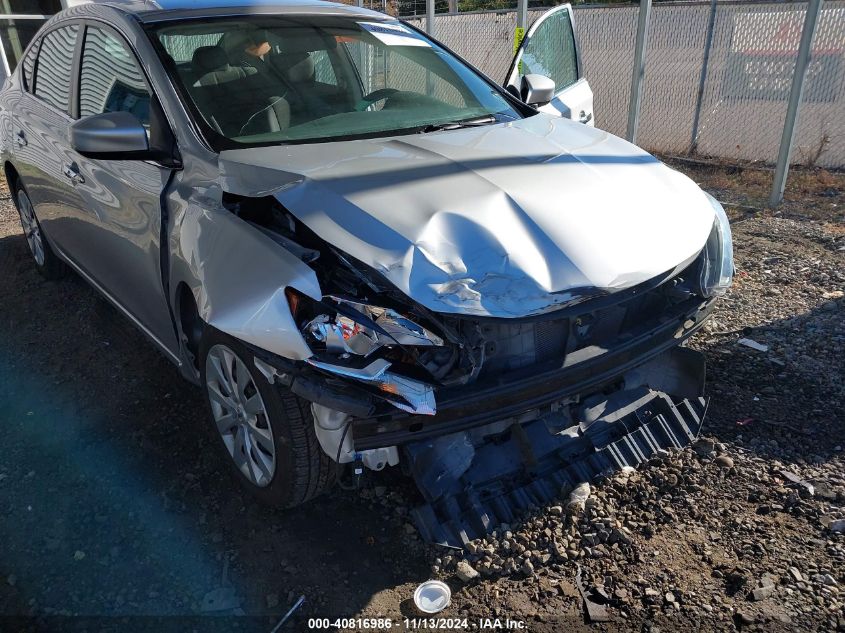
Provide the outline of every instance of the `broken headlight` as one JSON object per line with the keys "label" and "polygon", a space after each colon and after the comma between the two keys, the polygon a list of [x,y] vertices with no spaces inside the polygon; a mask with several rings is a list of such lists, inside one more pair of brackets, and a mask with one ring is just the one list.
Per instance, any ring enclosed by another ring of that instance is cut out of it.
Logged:
{"label": "broken headlight", "polygon": [[381,348],[430,347],[442,346],[445,342],[440,337],[393,309],[370,305],[332,296],[324,296],[322,301],[316,302],[292,291],[288,295],[288,301],[307,343],[316,354],[305,361],[323,371],[361,383],[371,388],[382,398],[402,410],[418,414],[433,415],[436,410],[433,388],[427,383],[388,370],[395,363],[383,357],[366,358]]}
{"label": "broken headlight", "polygon": [[317,315],[308,322],[303,329],[309,339],[323,344],[328,353],[368,356],[379,348],[390,345],[409,346],[443,346],[443,339],[392,309],[370,305],[330,296],[324,298],[324,302],[330,305],[333,309]]}
{"label": "broken headlight", "polygon": [[709,194],[705,194],[714,210],[715,216],[713,227],[704,248],[701,261],[699,288],[700,293],[707,297],[723,295],[731,284],[734,273],[732,239],[729,221],[721,204]]}

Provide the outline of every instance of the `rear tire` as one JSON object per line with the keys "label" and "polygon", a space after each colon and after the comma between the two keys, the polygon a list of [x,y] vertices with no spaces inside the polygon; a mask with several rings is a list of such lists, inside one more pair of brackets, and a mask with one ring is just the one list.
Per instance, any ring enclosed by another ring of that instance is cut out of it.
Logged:
{"label": "rear tire", "polygon": [[38,272],[48,280],[56,280],[62,278],[65,272],[65,264],[55,255],[42,231],[41,226],[35,214],[34,208],[22,183],[18,180],[13,185],[14,194],[13,199],[19,214],[21,225],[31,254]]}
{"label": "rear tire", "polygon": [[209,407],[212,430],[226,460],[240,484],[262,503],[289,508],[302,504],[326,491],[335,482],[336,464],[322,450],[315,433],[310,404],[283,387],[272,384],[256,369],[252,352],[235,338],[208,327],[200,343],[199,353],[201,381]]}

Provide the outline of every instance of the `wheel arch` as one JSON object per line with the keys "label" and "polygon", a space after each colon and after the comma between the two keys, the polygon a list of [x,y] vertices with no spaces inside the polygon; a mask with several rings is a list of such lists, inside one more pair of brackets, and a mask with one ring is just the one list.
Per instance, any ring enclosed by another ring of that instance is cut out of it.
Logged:
{"label": "wheel arch", "polygon": [[199,378],[199,355],[200,343],[203,334],[208,325],[200,316],[195,295],[186,281],[181,281],[177,284],[174,294],[174,314],[179,342],[183,357],[190,368],[195,374],[195,379]]}
{"label": "wheel arch", "polygon": [[19,179],[20,181],[20,176],[17,170],[10,160],[5,160],[3,167],[3,173],[10,191],[14,196],[13,186]]}

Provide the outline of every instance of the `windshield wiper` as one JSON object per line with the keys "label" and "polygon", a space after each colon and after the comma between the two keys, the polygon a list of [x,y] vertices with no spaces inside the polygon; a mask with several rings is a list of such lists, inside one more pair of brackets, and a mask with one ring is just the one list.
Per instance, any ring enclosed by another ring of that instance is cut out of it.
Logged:
{"label": "windshield wiper", "polygon": [[444,130],[448,130],[457,129],[465,127],[473,127],[486,125],[498,122],[498,119],[492,115],[461,120],[451,121],[427,125],[421,128],[419,132],[426,133]]}

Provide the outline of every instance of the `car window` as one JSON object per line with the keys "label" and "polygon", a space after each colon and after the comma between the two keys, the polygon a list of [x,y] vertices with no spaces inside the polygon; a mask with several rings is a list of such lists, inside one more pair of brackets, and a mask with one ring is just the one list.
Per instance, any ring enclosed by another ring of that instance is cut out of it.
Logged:
{"label": "car window", "polygon": [[35,63],[38,52],[39,43],[35,41],[24,58],[22,66],[24,86],[27,89],[31,89],[33,85],[32,80],[35,67]]}
{"label": "car window", "polygon": [[377,90],[391,90],[424,92],[427,96],[432,97],[441,102],[457,108],[464,108],[468,106],[466,99],[457,87],[451,77],[438,75],[431,72],[412,57],[396,53],[389,46],[382,46],[380,41],[371,42],[360,40],[344,42],[363,84],[365,93],[371,93]]}
{"label": "car window", "polygon": [[215,149],[290,142],[308,142],[405,133],[433,126],[481,118],[489,121],[512,120],[521,116],[501,93],[456,58],[421,34],[396,21],[373,21],[337,16],[310,16],[306,19],[280,16],[243,16],[162,24],[150,28],[164,64],[188,101],[189,109]]}
{"label": "car window", "polygon": [[150,120],[150,106],[151,96],[140,68],[135,57],[117,37],[110,32],[96,27],[89,27],[86,32],[81,61],[79,92],[79,113],[82,117],[108,112],[122,111],[132,113],[148,128]]}
{"label": "car window", "polygon": [[[5,60],[10,71],[14,71],[21,62],[27,46],[46,22],[46,19],[16,19],[0,16],[0,47],[5,55]],[[0,0],[0,13],[6,8],[5,4],[7,0]]]}
{"label": "car window", "polygon": [[160,40],[166,52],[177,64],[191,62],[193,53],[200,47],[213,46],[219,44],[223,34],[222,32],[198,32],[196,33],[183,33],[163,34]]}
{"label": "car window", "polygon": [[49,32],[44,38],[39,50],[35,74],[35,83],[33,91],[36,97],[59,110],[69,114],[71,78],[75,45],[79,29],[79,25],[70,25]]}
{"label": "car window", "polygon": [[311,52],[311,59],[313,60],[315,68],[315,81],[325,84],[329,84],[334,86],[338,86],[338,80],[332,64],[331,58],[327,51],[323,50],[319,50]]}
{"label": "car window", "polygon": [[551,78],[555,83],[555,88],[557,92],[575,83],[578,79],[577,56],[574,36],[569,11],[560,10],[545,18],[526,43],[520,65],[520,75],[539,74]]}

